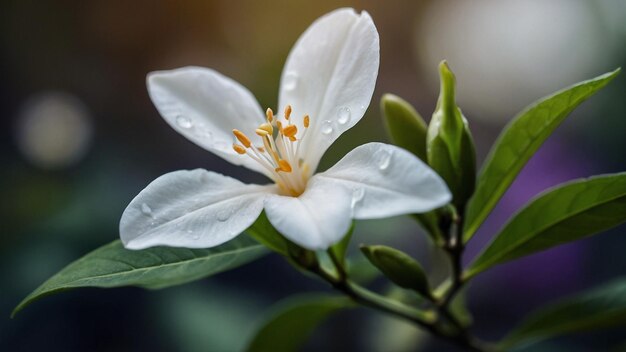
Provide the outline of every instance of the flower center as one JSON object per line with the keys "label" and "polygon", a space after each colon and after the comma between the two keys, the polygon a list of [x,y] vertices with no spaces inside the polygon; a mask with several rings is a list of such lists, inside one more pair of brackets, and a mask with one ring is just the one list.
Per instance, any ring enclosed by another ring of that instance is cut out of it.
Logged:
{"label": "flower center", "polygon": [[241,144],[233,143],[233,148],[237,153],[249,156],[269,171],[270,176],[279,188],[282,194],[296,197],[303,193],[310,175],[310,167],[304,161],[300,155],[300,145],[306,135],[310,121],[309,115],[305,115],[303,119],[304,130],[298,137],[298,127],[291,122],[291,106],[287,105],[284,111],[285,124],[275,118],[272,110],[268,108],[266,112],[267,121],[258,126],[254,133],[262,140],[262,146],[255,146],[245,134],[239,130],[233,128],[233,134]]}

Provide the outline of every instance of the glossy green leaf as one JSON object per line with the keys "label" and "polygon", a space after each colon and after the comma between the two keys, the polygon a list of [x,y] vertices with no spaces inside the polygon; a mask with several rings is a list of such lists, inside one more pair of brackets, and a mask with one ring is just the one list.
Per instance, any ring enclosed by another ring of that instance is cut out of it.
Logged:
{"label": "glossy green leaf", "polygon": [[482,167],[475,193],[468,205],[464,230],[464,241],[469,240],[474,234],[508,188],[522,168],[548,137],[560,124],[571,111],[588,98],[607,84],[619,73],[620,69],[577,84],[542,99],[527,108],[512,120],[499,136]]}
{"label": "glossy green leaf", "polygon": [[283,255],[288,256],[289,251],[288,249],[290,244],[288,240],[284,237],[272,226],[264,212],[262,212],[259,217],[252,226],[248,228],[245,232],[253,238],[267,247],[276,252]]}
{"label": "glossy green leaf", "polygon": [[411,152],[422,160],[426,162],[426,137],[427,125],[419,113],[407,102],[398,96],[391,94],[384,94],[381,99],[381,110],[387,131],[393,143]]}
{"label": "glossy green leaf", "polygon": [[597,176],[587,179],[576,180],[553,189],[541,195],[515,215],[499,234],[474,262],[469,269],[466,276],[470,277],[495,265],[594,234],[620,224],[626,221],[626,173]]}
{"label": "glossy green leaf", "polygon": [[516,345],[532,343],[556,336],[567,334],[617,326],[626,326],[626,277],[598,288],[563,300],[540,309],[532,314],[507,336],[501,341],[500,345],[505,351]]}
{"label": "glossy green leaf", "polygon": [[278,352],[291,352],[298,351],[307,338],[320,323],[331,314],[341,309],[349,307],[353,304],[347,297],[340,297],[321,295],[308,295],[289,298],[272,309],[270,316],[256,334],[249,345],[246,351],[255,352],[263,352],[267,351]]}
{"label": "glossy green leaf", "polygon": [[13,311],[13,315],[31,303],[45,296],[71,289],[85,287],[94,287],[107,288],[125,286],[136,286],[153,289],[158,289],[181,284],[200,279],[221,272],[232,269],[256,259],[267,253],[267,248],[245,235],[241,235],[236,238],[220,246],[208,249],[193,249],[162,247],[156,247],[138,251],[125,249],[118,239],[91,252],[74,262],[70,264],[45,282],[22,301]]}

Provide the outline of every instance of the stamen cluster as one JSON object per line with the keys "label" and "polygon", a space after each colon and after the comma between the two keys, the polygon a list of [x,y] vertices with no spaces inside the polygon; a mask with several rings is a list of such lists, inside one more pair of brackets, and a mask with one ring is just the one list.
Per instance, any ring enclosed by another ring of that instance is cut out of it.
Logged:
{"label": "stamen cluster", "polygon": [[307,132],[310,122],[309,114],[303,117],[304,130],[298,138],[298,127],[291,120],[292,106],[286,105],[284,112],[285,125],[275,117],[273,112],[269,107],[266,111],[266,121],[256,128],[255,133],[261,138],[263,145],[255,146],[245,133],[233,128],[233,133],[240,144],[234,143],[232,148],[241,155],[247,155],[256,161],[268,171],[270,176],[278,186],[284,195],[299,196],[306,187],[306,183],[310,175],[310,169],[300,155],[300,145]]}

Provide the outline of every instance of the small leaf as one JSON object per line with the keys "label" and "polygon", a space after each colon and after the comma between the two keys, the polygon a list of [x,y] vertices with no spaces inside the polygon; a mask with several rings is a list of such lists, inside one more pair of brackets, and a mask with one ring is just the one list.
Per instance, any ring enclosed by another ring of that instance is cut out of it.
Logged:
{"label": "small leaf", "polygon": [[589,97],[609,83],[621,70],[617,70],[577,84],[535,102],[515,117],[502,132],[495,143],[482,167],[474,196],[469,200],[464,229],[464,242],[468,241],[474,234],[508,188],[522,168],[548,137],[560,124],[570,112]]}
{"label": "small leaf", "polygon": [[245,232],[253,238],[267,247],[276,252],[287,257],[289,253],[288,249],[290,244],[288,240],[284,237],[272,226],[264,212],[262,212],[259,217],[252,226],[248,228]]}
{"label": "small leaf", "polygon": [[530,315],[522,323],[500,342],[500,346],[505,350],[523,343],[531,343],[557,336],[566,334],[616,326],[626,326],[626,278],[622,278],[616,281],[595,289],[566,299],[539,309]]}
{"label": "small leaf", "polygon": [[255,335],[247,349],[251,352],[262,352],[266,351],[279,352],[290,352],[297,351],[317,326],[327,317],[338,310],[352,306],[351,301],[346,297],[340,297],[321,295],[307,295],[289,298],[273,308],[269,318]]}
{"label": "small leaf", "polygon": [[381,108],[387,131],[393,143],[394,144],[411,152],[423,161],[427,161],[426,152],[426,136],[427,126],[425,122],[418,112],[407,102],[398,96],[391,94],[384,94],[381,99]]}
{"label": "small leaf", "polygon": [[426,297],[432,297],[432,295],[426,274],[420,264],[411,257],[403,252],[393,248],[381,245],[375,245],[373,246],[361,246],[361,250],[370,261],[374,265],[393,282],[401,287],[414,290]]}
{"label": "small leaf", "polygon": [[467,276],[471,277],[495,265],[594,234],[618,225],[626,221],[626,172],[608,175],[598,176],[587,179],[576,180],[556,188],[541,195],[514,216],[487,248],[483,251],[469,268]]}
{"label": "small leaf", "polygon": [[235,268],[258,258],[267,253],[266,248],[245,235],[241,235],[236,238],[220,246],[209,249],[193,249],[162,247],[150,248],[138,251],[125,249],[118,239],[91,252],[67,266],[26,297],[13,311],[12,316],[31,303],[45,296],[74,288],[89,287],[107,288],[125,286],[136,286],[153,289],[158,289],[181,284],[200,279],[221,272]]}

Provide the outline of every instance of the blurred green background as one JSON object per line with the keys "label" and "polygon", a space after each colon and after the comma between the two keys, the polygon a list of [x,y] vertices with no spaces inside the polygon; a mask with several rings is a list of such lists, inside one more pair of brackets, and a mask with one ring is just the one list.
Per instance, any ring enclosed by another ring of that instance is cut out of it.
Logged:
{"label": "blurred green background", "polygon": [[[370,140],[386,141],[377,104],[382,94],[389,91],[408,99],[428,120],[438,95],[437,63],[445,57],[457,75],[459,103],[470,122],[481,161],[504,124],[525,105],[560,88],[626,64],[626,2],[619,0],[587,1],[570,0],[392,1],[119,1],[3,0],[0,4],[0,110],[2,117],[0,160],[0,351],[237,351],[243,346],[272,304],[293,293],[327,290],[326,285],[302,276],[276,255],[201,282],[162,291],[147,291],[135,288],[74,291],[43,299],[29,307],[12,320],[7,317],[20,299],[72,260],[118,237],[117,223],[125,206],[149,181],[169,171],[202,167],[250,181],[263,182],[262,178],[232,165],[193,145],[166,125],[151,104],[145,89],[145,76],[149,71],[190,65],[209,66],[239,81],[253,91],[263,106],[275,108],[280,71],[292,44],[314,19],[335,8],[349,6],[370,12],[381,36],[381,64],[376,91],[366,117],[326,152],[321,168],[325,169],[352,148]],[[484,274],[470,287],[470,306],[476,313],[476,334],[487,339],[498,339],[529,310],[562,295],[587,288],[626,273],[624,226],[605,234],[519,260]],[[532,159],[469,247],[467,262],[516,209],[541,190],[572,178],[626,170],[626,75],[622,75],[577,110]],[[451,346],[432,341],[408,325],[362,310],[338,314],[317,330],[304,350],[414,351],[418,345],[425,350],[452,350]],[[415,255],[437,276],[444,264],[429,252],[429,245],[419,228],[407,217],[357,223],[354,243],[385,243],[400,246]],[[620,341],[625,331],[611,331],[560,339],[536,346],[532,350],[569,351],[603,350]]]}

